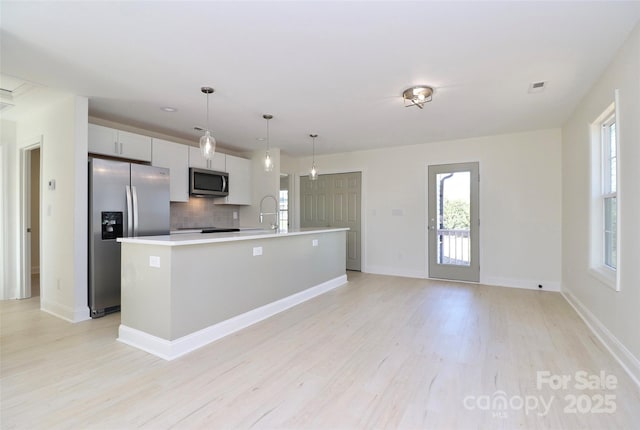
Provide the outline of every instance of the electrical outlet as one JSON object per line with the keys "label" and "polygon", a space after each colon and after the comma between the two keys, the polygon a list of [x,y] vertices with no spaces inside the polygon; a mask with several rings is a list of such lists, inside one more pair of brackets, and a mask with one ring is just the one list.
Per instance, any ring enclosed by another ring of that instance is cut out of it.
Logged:
{"label": "electrical outlet", "polygon": [[237,220],[238,218],[238,213],[237,211],[233,211],[233,220]]}
{"label": "electrical outlet", "polygon": [[312,241],[312,245],[313,247],[317,247],[318,245],[318,239],[313,239]]}
{"label": "electrical outlet", "polygon": [[259,247],[253,247],[253,256],[261,256],[263,252],[263,248],[261,246]]}
{"label": "electrical outlet", "polygon": [[160,268],[161,266],[160,257],[158,256],[150,256],[149,259],[149,266],[151,267]]}

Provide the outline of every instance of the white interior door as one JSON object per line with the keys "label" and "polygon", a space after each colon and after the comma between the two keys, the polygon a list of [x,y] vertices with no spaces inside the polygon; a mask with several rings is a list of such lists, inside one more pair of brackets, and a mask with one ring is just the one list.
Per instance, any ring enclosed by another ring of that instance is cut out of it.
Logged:
{"label": "white interior door", "polygon": [[429,277],[433,278],[479,282],[480,267],[479,258],[479,164],[475,162],[443,165],[433,165],[428,167],[428,215]]}

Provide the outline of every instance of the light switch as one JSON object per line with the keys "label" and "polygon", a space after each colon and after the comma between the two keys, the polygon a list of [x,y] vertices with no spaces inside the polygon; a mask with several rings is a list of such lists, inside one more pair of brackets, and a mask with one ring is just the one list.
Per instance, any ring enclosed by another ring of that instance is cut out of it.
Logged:
{"label": "light switch", "polygon": [[261,246],[259,247],[253,247],[253,256],[261,256],[263,252],[263,250]]}
{"label": "light switch", "polygon": [[238,213],[237,211],[233,211],[233,220],[237,220],[238,218]]}
{"label": "light switch", "polygon": [[312,241],[312,245],[313,247],[317,247],[318,245],[318,239],[313,239]]}
{"label": "light switch", "polygon": [[151,267],[160,268],[161,266],[160,261],[160,257],[158,256],[150,256],[149,259],[149,266]]}
{"label": "light switch", "polygon": [[52,179],[48,181],[48,189],[51,190],[55,190],[56,188],[56,180],[54,179]]}

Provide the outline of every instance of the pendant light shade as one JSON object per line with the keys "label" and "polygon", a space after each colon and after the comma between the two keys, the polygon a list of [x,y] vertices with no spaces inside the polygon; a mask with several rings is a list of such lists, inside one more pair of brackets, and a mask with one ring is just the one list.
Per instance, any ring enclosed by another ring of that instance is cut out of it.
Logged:
{"label": "pendant light shade", "polygon": [[312,166],[310,172],[309,179],[312,180],[317,180],[318,178],[318,171],[315,164],[315,139],[316,139],[318,135],[316,134],[312,134],[308,135],[312,138],[312,152],[313,150]]}
{"label": "pendant light shade", "polygon": [[202,87],[201,89],[202,93],[206,94],[206,125],[205,134],[200,138],[199,142],[199,146],[202,154],[205,159],[209,159],[213,158],[215,152],[216,146],[216,141],[214,137],[210,134],[209,123],[209,95],[213,93],[214,89],[210,87]]}
{"label": "pendant light shade", "polygon": [[269,152],[270,148],[269,122],[273,117],[272,115],[268,114],[264,114],[263,117],[266,121],[266,134],[267,132],[266,140],[266,152],[264,162],[264,168],[265,172],[269,172],[273,171],[274,164]]}

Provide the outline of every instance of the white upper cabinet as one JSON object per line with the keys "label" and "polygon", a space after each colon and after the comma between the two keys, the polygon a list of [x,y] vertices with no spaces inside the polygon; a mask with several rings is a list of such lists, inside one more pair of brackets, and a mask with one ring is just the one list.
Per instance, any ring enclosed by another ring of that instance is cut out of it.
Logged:
{"label": "white upper cabinet", "polygon": [[88,152],[98,154],[135,160],[146,161],[151,161],[151,137],[136,134],[94,124],[88,124]]}
{"label": "white upper cabinet", "polygon": [[189,174],[188,170],[189,162],[189,146],[176,143],[160,139],[153,138],[152,145],[152,166],[169,168],[170,172],[170,200],[180,202],[189,202]]}
{"label": "white upper cabinet", "polygon": [[193,167],[206,169],[223,172],[226,172],[226,155],[222,153],[215,152],[212,159],[207,159],[203,156],[199,147],[189,147],[189,167]]}
{"label": "white upper cabinet", "polygon": [[226,170],[229,174],[229,194],[227,197],[215,199],[215,204],[252,205],[251,196],[251,160],[229,155],[226,155]]}

